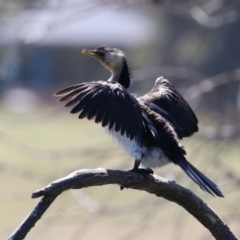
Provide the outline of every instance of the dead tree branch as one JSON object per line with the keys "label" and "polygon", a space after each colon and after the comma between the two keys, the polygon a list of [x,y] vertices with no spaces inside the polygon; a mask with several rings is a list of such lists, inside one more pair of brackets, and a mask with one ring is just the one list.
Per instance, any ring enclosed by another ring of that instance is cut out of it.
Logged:
{"label": "dead tree branch", "polygon": [[32,198],[43,197],[34,209],[15,231],[7,240],[17,240],[24,239],[27,234],[56,198],[59,195],[64,191],[71,189],[79,189],[93,186],[97,186],[109,184],[118,184],[127,188],[146,191],[151,194],[154,194],[158,197],[162,197],[178,204],[184,208],[209,230],[216,239],[223,240],[235,240],[237,239],[228,227],[212,209],[198,197],[189,190],[180,186],[174,182],[170,182],[156,175],[145,177],[138,173],[115,170],[108,170],[100,168],[96,169],[85,169],[74,172],[64,178],[62,178],[53,182],[44,188],[36,191],[32,194]]}

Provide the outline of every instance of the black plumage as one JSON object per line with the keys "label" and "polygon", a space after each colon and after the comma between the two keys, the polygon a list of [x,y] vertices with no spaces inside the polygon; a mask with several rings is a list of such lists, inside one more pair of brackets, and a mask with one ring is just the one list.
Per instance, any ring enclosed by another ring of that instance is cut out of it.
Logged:
{"label": "black plumage", "polygon": [[135,160],[133,171],[144,172],[139,167],[140,163],[146,167],[161,167],[171,162],[181,167],[186,174],[205,191],[213,195],[223,197],[221,192],[214,183],[187,161],[185,157],[186,152],[180,142],[183,137],[187,137],[198,131],[198,121],[194,113],[188,104],[184,99],[171,84],[168,80],[158,77],[152,90],[144,96],[136,98],[126,90],[131,84],[131,76],[125,55],[121,50],[104,46],[91,50],[83,50],[82,52],[99,60],[112,74],[110,78],[106,81],[97,81],[78,84],[67,88],[54,95],[61,97],[59,101],[67,101],[66,107],[73,106],[71,113],[78,113],[80,119],[85,118],[89,119],[101,124],[111,136],[115,138],[119,143]]}
{"label": "black plumage", "polygon": [[142,142],[141,108],[136,98],[129,94],[124,87],[123,87],[118,83],[108,83],[101,81],[96,82],[91,82],[83,83],[78,85],[72,86],[59,92],[54,95],[58,96],[62,96],[59,101],[70,101],[64,106],[69,106],[76,105],[72,108],[71,113],[74,114],[79,113],[79,118],[81,119],[86,117],[90,120],[94,118],[96,123],[101,123],[102,127],[108,126],[109,131],[114,127],[114,131],[118,132],[120,131],[122,135],[127,134],[125,135],[131,139],[135,138],[140,145]]}
{"label": "black plumage", "polygon": [[197,127],[198,122],[197,118],[192,110],[188,104],[185,100],[177,91],[168,80],[161,77],[156,80],[155,85],[150,92],[139,98],[145,100],[149,107],[154,111],[165,117],[174,127],[179,138],[187,137],[192,135],[193,133],[198,131],[198,125]]}

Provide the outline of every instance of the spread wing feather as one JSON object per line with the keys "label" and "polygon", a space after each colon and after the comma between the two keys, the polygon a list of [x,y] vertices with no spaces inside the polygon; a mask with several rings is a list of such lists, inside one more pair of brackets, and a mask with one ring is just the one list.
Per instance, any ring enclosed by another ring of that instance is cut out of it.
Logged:
{"label": "spread wing feather", "polygon": [[162,78],[158,78],[155,83],[155,85],[150,92],[143,96],[138,98],[146,102],[149,102],[149,106],[152,110],[161,115],[165,118],[172,124],[176,131],[179,138],[187,137],[198,131],[198,122],[197,118],[191,108],[185,100],[181,95],[171,84],[168,80]]}
{"label": "spread wing feather", "polygon": [[65,107],[74,106],[71,111],[72,114],[79,113],[79,118],[88,118],[89,120],[94,119],[96,123],[101,123],[102,127],[108,127],[109,130],[113,129],[118,132],[122,135],[127,134],[125,135],[131,139],[135,138],[138,142],[138,143],[142,145],[142,118],[141,109],[137,100],[126,91],[120,84],[116,83],[109,83],[98,81],[100,82],[96,82],[84,83],[72,86],[62,90],[56,93],[55,96],[59,96],[61,97],[59,101],[68,101]]}

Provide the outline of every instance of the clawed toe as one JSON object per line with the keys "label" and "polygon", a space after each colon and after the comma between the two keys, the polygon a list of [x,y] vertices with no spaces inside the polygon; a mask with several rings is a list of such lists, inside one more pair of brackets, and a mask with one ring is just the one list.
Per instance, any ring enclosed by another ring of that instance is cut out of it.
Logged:
{"label": "clawed toe", "polygon": [[147,169],[143,168],[135,168],[137,169],[134,168],[131,170],[128,171],[139,173],[143,175],[152,175],[154,173],[152,169],[150,168],[145,168]]}
{"label": "clawed toe", "polygon": [[[130,170],[129,171],[129,172],[133,172],[141,174],[145,179],[146,175],[151,175],[155,172],[150,168],[134,168]],[[125,187],[121,185],[120,188],[120,190],[123,190]]]}

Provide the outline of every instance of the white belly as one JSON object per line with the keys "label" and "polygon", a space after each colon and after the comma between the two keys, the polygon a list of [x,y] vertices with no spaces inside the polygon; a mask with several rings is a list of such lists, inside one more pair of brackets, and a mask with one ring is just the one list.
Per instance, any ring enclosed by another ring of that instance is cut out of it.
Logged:
{"label": "white belly", "polygon": [[107,133],[121,145],[130,155],[131,156],[135,159],[141,160],[141,165],[144,167],[154,168],[157,167],[161,167],[169,163],[171,163],[170,162],[161,149],[156,147],[148,148],[144,146],[140,147],[135,139],[131,140],[127,138],[126,134],[122,135],[118,132],[116,132],[112,130],[109,130],[106,126],[105,130],[106,128]]}
{"label": "white belly", "polygon": [[135,139],[129,140],[131,139],[127,137],[126,134],[122,135],[121,134],[120,132],[116,132],[112,130],[109,130],[107,126],[106,128],[106,132],[122,146],[134,159],[138,159],[139,160],[141,159],[143,154],[142,151],[143,151],[141,147],[140,147]]}
{"label": "white belly", "polygon": [[170,163],[169,159],[167,158],[161,149],[156,147],[151,147],[153,148],[144,148],[144,154],[141,160],[141,164],[143,167],[150,168],[161,167],[169,163]]}

